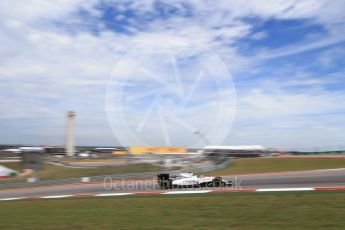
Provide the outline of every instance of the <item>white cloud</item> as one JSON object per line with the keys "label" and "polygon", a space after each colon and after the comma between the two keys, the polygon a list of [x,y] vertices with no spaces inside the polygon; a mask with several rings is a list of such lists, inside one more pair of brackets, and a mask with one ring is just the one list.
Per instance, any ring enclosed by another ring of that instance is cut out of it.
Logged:
{"label": "white cloud", "polygon": [[[115,65],[127,51],[139,43],[148,44],[146,51],[148,55],[153,54],[162,49],[167,49],[175,53],[183,53],[190,57],[201,54],[206,46],[218,52],[234,72],[253,71],[259,57],[245,57],[240,55],[235,42],[239,39],[251,36],[255,39],[265,39],[265,32],[252,33],[253,25],[241,20],[248,17],[259,17],[262,21],[270,18],[285,19],[305,19],[320,24],[329,30],[329,36],[319,41],[303,42],[298,46],[290,46],[260,54],[261,59],[281,57],[327,46],[342,41],[343,19],[344,1],[294,1],[236,1],[191,1],[173,0],[163,2],[177,8],[177,13],[164,19],[144,20],[147,13],[155,13],[154,1],[72,0],[41,1],[37,0],[23,1],[0,1],[0,14],[2,18],[0,25],[0,74],[1,78],[0,89],[1,110],[0,115],[1,123],[13,119],[13,128],[18,119],[37,118],[31,130],[21,133],[20,129],[13,131],[9,126],[0,134],[2,138],[9,132],[18,132],[18,136],[24,137],[29,134],[36,134],[38,138],[50,134],[56,130],[41,128],[51,122],[58,125],[65,110],[77,110],[80,114],[80,128],[85,130],[92,126],[92,131],[83,132],[79,131],[80,143],[87,143],[96,136],[95,143],[111,143],[110,130],[106,123],[104,107],[104,95],[109,76]],[[271,125],[279,123],[279,116],[296,116],[302,109],[307,108],[316,113],[337,109],[343,95],[324,92],[318,96],[310,93],[294,95],[290,92],[281,91],[274,94],[263,91],[249,91],[240,100],[241,105],[240,116],[249,120],[273,118],[278,120]],[[131,26],[128,30],[133,35],[126,35],[109,30],[100,19],[100,4],[109,4],[121,12],[115,17],[123,22],[129,21]],[[140,16],[130,19],[123,13],[129,9],[134,10]],[[206,122],[211,118],[206,115],[201,120]],[[149,66],[154,66],[159,63],[152,60]],[[47,123],[39,123],[39,119],[44,119]],[[273,111],[270,106],[280,108]],[[140,75],[135,80],[142,80]],[[88,16],[79,13],[87,12]],[[327,62],[326,57],[321,61]],[[96,33],[91,29],[98,29]]]}
{"label": "white cloud", "polygon": [[[322,80],[302,80],[300,81],[288,78],[280,77],[282,78],[268,80],[268,82],[262,82],[250,88],[238,89],[237,114],[234,127],[228,138],[233,144],[243,144],[258,143],[270,146],[285,148],[302,148],[322,146],[326,145],[336,147],[342,143],[339,133],[345,128],[343,115],[345,108],[342,102],[345,97],[345,91],[339,91],[335,92],[327,89],[327,86],[336,83],[334,77],[327,77]],[[298,86],[303,88],[299,91],[291,90],[291,86]],[[337,79],[342,82],[344,79]]]}
{"label": "white cloud", "polygon": [[256,40],[260,40],[267,37],[267,34],[265,32],[262,31],[252,34],[252,38]]}

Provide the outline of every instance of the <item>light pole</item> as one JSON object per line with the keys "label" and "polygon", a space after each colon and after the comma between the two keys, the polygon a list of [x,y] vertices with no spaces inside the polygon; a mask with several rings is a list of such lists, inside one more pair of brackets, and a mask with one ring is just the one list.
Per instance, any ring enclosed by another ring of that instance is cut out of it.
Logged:
{"label": "light pole", "polygon": [[198,136],[204,141],[205,145],[209,145],[209,142],[206,138],[199,130],[196,130],[192,133],[197,136]]}

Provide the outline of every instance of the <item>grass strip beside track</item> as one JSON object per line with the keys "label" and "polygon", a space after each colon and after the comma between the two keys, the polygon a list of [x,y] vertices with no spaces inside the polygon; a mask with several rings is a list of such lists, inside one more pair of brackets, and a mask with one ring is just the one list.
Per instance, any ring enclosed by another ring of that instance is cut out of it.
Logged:
{"label": "grass strip beside track", "polygon": [[[161,167],[148,164],[143,164],[123,166],[119,166],[92,168],[77,168],[60,166],[49,164],[45,164],[43,170],[37,172],[37,176],[42,180],[73,178],[90,176],[109,175],[113,174],[134,173],[146,172],[159,171]],[[15,170],[21,171],[21,164],[18,162],[12,162],[8,163],[2,163],[0,164]],[[27,180],[24,178],[16,178],[18,179],[2,180],[0,182],[1,183],[19,182]]]}
{"label": "grass strip beside track", "polygon": [[[228,167],[203,174],[206,175],[228,175],[239,174],[262,173],[271,172],[294,171],[324,169],[341,168],[345,168],[345,158],[278,158],[262,158],[240,159],[232,160],[231,164]],[[49,164],[45,164],[44,169],[38,172],[38,176],[41,180],[56,179],[73,178],[89,176],[107,175],[111,174],[130,173],[160,171],[160,167],[147,164],[143,164],[126,166],[102,167],[98,168],[75,168],[59,166]],[[18,171],[22,170],[20,162],[5,162],[0,164]],[[25,181],[25,178],[17,178],[19,179],[1,180],[0,183],[18,182]]]}
{"label": "grass strip beside track", "polygon": [[164,195],[137,196],[91,198],[85,198],[50,200],[36,200],[8,201],[1,203],[0,216],[1,216],[0,229],[21,229],[25,230],[38,229],[157,229],[231,229],[235,230],[250,229],[263,230],[278,229],[282,230],[287,229],[345,229],[344,215],[345,209],[344,197],[345,193],[336,191],[314,191],[310,192],[257,193],[223,194]]}
{"label": "grass strip beside track", "polygon": [[273,172],[292,171],[313,170],[324,169],[345,168],[345,158],[281,158],[278,157],[274,158],[250,158],[234,159],[228,167],[203,174],[206,175],[228,175],[239,174],[262,173]]}

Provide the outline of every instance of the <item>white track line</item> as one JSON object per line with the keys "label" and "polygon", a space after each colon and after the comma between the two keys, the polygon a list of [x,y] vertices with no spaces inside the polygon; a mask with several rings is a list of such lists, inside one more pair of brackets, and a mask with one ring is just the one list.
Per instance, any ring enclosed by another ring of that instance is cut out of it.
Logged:
{"label": "white track line", "polygon": [[15,198],[4,198],[0,199],[0,201],[4,201],[17,200],[25,199],[28,197],[19,197]]}
{"label": "white track line", "polygon": [[39,198],[47,199],[62,198],[71,197],[74,195],[55,195],[51,196],[43,196]]}
{"label": "white track line", "polygon": [[256,189],[256,192],[273,192],[288,191],[314,191],[314,188],[269,188],[267,189]]}
{"label": "white track line", "polygon": [[119,196],[128,195],[132,195],[135,193],[107,193],[103,194],[100,194],[94,195],[98,197],[115,196]]}
{"label": "white track line", "polygon": [[213,190],[194,190],[192,191],[172,191],[161,193],[165,195],[178,194],[195,194],[208,193]]}
{"label": "white track line", "polygon": [[[227,189],[223,190],[203,190],[177,191],[147,192],[143,192],[121,193],[113,193],[91,194],[80,194],[62,195],[58,195],[35,197],[17,197],[5,198],[1,198],[0,201],[10,201],[14,200],[33,199],[52,199],[64,198],[93,197],[101,197],[116,196],[137,195],[148,194],[146,195],[155,194],[167,195],[184,194],[200,194],[213,193],[217,192],[220,193],[224,193],[233,191],[240,192],[245,192],[249,191],[245,189],[241,190]],[[315,191],[319,190],[328,191],[345,190],[345,187],[318,187],[314,188],[274,188],[258,189],[254,189],[250,191],[257,192],[288,192],[292,191],[296,192],[303,191]]]}

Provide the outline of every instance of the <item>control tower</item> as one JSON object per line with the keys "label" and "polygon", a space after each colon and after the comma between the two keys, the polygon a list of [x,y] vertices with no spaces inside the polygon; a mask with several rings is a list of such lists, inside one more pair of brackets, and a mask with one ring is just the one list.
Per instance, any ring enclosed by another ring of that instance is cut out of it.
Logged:
{"label": "control tower", "polygon": [[66,154],[69,156],[73,156],[75,152],[74,139],[74,134],[73,130],[74,122],[74,117],[76,116],[75,112],[71,111],[70,111],[68,112],[67,113],[66,125],[65,136],[65,144]]}

